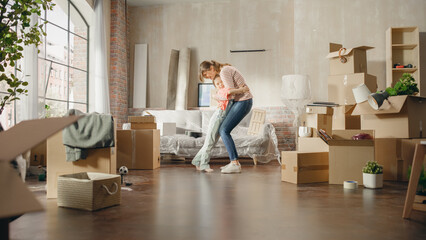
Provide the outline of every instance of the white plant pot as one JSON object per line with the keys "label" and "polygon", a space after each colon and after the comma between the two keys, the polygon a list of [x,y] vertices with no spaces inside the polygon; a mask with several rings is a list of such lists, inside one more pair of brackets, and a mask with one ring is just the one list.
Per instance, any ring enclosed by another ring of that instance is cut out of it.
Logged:
{"label": "white plant pot", "polygon": [[364,187],[369,188],[382,188],[383,186],[383,174],[375,174],[363,173],[363,183]]}

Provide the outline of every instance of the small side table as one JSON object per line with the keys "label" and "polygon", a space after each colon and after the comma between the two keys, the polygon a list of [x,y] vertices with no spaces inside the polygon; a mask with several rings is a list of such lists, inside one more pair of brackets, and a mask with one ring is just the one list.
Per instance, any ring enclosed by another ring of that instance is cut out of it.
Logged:
{"label": "small side table", "polygon": [[423,164],[424,157],[426,152],[426,141],[422,141],[418,144],[416,144],[415,151],[413,159],[411,174],[409,181],[403,213],[402,217],[408,219],[410,217],[412,210],[426,211],[426,204],[422,203],[426,200],[426,196],[416,196],[416,192],[421,171]]}

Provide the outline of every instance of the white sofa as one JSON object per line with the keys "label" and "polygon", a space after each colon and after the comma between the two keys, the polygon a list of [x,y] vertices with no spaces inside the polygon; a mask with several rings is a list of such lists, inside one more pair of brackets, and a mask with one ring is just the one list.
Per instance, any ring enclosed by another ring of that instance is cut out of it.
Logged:
{"label": "white sofa", "polygon": [[[209,122],[214,110],[149,110],[149,112],[156,117],[156,122],[160,125],[167,122],[176,123],[176,135],[170,136],[161,136],[161,143],[160,150],[161,154],[173,154],[180,157],[193,158],[203,145]],[[247,134],[248,129],[251,117],[251,111],[231,133],[235,143],[239,157],[248,157],[253,159],[255,164],[259,162],[265,163],[275,159],[280,161],[280,154],[278,148],[278,142],[273,125],[269,123],[265,123],[261,132],[255,136]],[[229,157],[226,148],[220,139],[212,151],[212,158],[225,158]],[[196,138],[185,135],[186,130],[200,132],[204,133],[202,137]]]}

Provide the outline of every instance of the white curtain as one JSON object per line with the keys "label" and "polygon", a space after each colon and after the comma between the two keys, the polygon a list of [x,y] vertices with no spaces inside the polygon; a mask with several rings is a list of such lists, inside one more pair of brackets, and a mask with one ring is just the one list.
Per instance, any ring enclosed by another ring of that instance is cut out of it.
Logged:
{"label": "white curtain", "polygon": [[107,55],[106,42],[105,29],[103,9],[103,0],[95,0],[95,23],[94,30],[95,28],[94,50],[95,54],[94,74],[95,72],[94,81],[94,111],[101,113],[108,114],[110,113],[109,90],[109,85],[107,67]]}
{"label": "white curtain", "polygon": [[[25,88],[28,90],[28,94],[19,96],[20,100],[15,101],[17,114],[16,115],[16,123],[25,120],[35,119],[39,118],[38,99],[38,51],[35,45],[24,46],[23,56],[21,68],[23,74],[17,77],[28,82],[28,86]],[[31,15],[31,23],[33,24],[37,23],[38,19],[36,14]]]}

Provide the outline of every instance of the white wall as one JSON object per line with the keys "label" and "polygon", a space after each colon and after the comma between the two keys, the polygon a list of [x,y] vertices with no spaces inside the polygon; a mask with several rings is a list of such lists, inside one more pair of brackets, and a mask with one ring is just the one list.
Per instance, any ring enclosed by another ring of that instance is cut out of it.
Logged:
{"label": "white wall", "polygon": [[295,44],[294,48],[295,54],[295,72],[306,73],[312,76],[313,95],[316,100],[327,100],[327,80],[329,65],[325,57],[328,53],[328,42],[342,43],[345,47],[353,47],[365,45],[375,47],[367,52],[368,66],[368,73],[377,76],[379,90],[384,89],[386,84],[385,67],[386,60],[385,55],[385,32],[389,27],[410,26],[418,26],[420,32],[426,32],[426,0],[359,0],[355,1],[347,0],[295,0],[294,14],[295,18],[294,32]]}
{"label": "white wall", "polygon": [[[197,106],[198,67],[201,61],[212,59],[233,64],[243,73],[253,93],[256,106],[281,106],[280,94],[281,76],[285,74],[302,73],[311,75],[314,100],[327,100],[327,88],[328,62],[325,58],[328,52],[328,42],[342,43],[347,47],[366,45],[376,47],[368,52],[368,73],[378,76],[379,88],[385,88],[385,30],[391,26],[418,26],[421,32],[426,31],[426,1],[421,0],[290,0],[229,0],[209,3],[185,3],[146,7],[131,7],[129,11],[131,55],[135,43],[148,43],[148,81],[147,106],[164,108],[166,104],[167,80],[170,50],[188,47],[192,48],[191,59],[189,100],[189,106]],[[262,53],[232,53],[228,51],[241,49],[267,49]],[[133,69],[133,56],[131,56],[131,69]]]}

